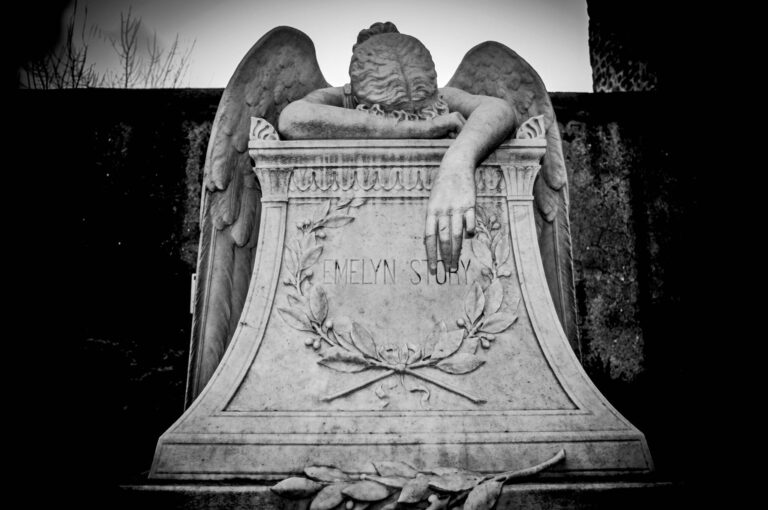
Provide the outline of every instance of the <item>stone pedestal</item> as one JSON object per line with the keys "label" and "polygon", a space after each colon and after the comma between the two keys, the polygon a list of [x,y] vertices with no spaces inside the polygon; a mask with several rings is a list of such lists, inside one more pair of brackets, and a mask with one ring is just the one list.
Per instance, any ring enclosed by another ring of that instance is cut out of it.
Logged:
{"label": "stone pedestal", "polygon": [[644,437],[604,399],[581,368],[561,328],[546,283],[538,248],[531,190],[547,143],[540,138],[505,142],[477,169],[478,236],[464,240],[460,269],[450,274],[440,264],[436,275],[429,275],[423,244],[424,217],[432,179],[451,140],[278,141],[252,140],[249,146],[262,191],[261,230],[255,268],[240,324],[218,369],[196,401],[159,440],[150,478],[185,480],[280,480],[310,465],[334,465],[349,473],[372,473],[372,460],[401,460],[423,469],[441,466],[491,473],[527,468],[565,450],[566,460],[541,476],[555,478],[649,473],[653,465]]}

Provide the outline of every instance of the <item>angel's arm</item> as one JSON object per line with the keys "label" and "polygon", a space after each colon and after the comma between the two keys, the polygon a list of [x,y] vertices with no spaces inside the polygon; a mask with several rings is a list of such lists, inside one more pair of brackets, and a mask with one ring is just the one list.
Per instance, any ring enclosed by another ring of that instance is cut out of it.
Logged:
{"label": "angel's arm", "polygon": [[397,138],[438,138],[460,130],[462,119],[457,115],[445,116],[427,121],[398,120],[375,115],[362,111],[343,107],[343,90],[340,86],[313,91],[302,99],[289,104],[280,115],[278,123],[278,131],[285,139],[320,139],[325,138],[334,139]]}
{"label": "angel's arm", "polygon": [[510,133],[515,126],[516,118],[513,108],[505,101],[490,96],[474,95],[455,88],[446,87],[441,89],[442,96],[448,104],[450,111],[461,113],[467,120],[456,140],[445,153],[440,169],[433,185],[428,206],[425,228],[425,243],[430,272],[436,272],[438,240],[443,263],[453,271],[458,269],[464,230],[471,236],[475,229],[475,169]]}

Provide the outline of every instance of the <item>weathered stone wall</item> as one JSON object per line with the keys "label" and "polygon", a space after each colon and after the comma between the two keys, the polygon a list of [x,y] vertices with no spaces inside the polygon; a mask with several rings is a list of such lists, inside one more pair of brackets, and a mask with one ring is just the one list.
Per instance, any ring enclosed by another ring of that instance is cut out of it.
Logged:
{"label": "weathered stone wall", "polygon": [[[22,133],[37,133],[45,120],[60,119],[55,136],[46,137],[47,161],[66,174],[65,207],[56,225],[69,233],[67,250],[71,250],[77,291],[70,304],[75,310],[62,331],[75,365],[67,382],[71,394],[77,396],[70,411],[90,427],[82,432],[83,454],[99,470],[93,475],[111,481],[148,471],[156,439],[182,412],[190,324],[189,305],[190,274],[195,271],[201,177],[207,142],[221,90],[143,91],[91,90],[18,93],[18,104],[26,114],[19,127]],[[685,264],[677,250],[690,200],[681,191],[687,177],[671,169],[667,159],[671,146],[669,135],[649,120],[660,99],[652,93],[616,94],[562,94],[552,95],[562,130],[571,186],[571,211],[584,366],[599,388],[622,413],[646,433],[659,470],[674,474],[679,458],[673,447],[681,424],[670,423],[678,412],[676,381],[683,375],[682,348],[665,322],[674,316],[682,292],[675,271]]]}

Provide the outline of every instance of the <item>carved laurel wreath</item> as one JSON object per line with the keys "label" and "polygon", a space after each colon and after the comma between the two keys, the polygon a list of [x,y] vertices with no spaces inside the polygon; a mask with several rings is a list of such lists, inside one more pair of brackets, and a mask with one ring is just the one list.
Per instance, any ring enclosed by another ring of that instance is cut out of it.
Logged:
{"label": "carved laurel wreath", "polygon": [[504,484],[514,480],[534,475],[564,460],[566,451],[560,450],[551,458],[537,465],[521,470],[488,475],[456,468],[439,467],[426,471],[420,471],[405,462],[372,462],[377,475],[351,475],[333,466],[312,466],[304,469],[305,478],[293,477],[283,480],[270,489],[279,496],[290,499],[313,498],[308,510],[329,510],[339,508],[350,510],[393,510],[397,508],[425,508],[429,510],[453,509],[474,510],[489,510],[495,506]]}
{"label": "carved laurel wreath", "polygon": [[[333,208],[330,200],[323,202],[310,218],[297,223],[298,235],[286,248],[285,265],[287,273],[283,283],[293,289],[287,296],[287,306],[277,308],[284,322],[293,328],[308,334],[304,345],[317,351],[321,357],[318,364],[338,372],[353,373],[379,369],[379,374],[342,391],[322,397],[323,401],[330,401],[350,394],[399,373],[401,385],[405,388],[404,375],[428,382],[476,403],[485,403],[484,399],[419,371],[428,366],[452,375],[468,374],[486,363],[477,353],[478,348],[489,349],[497,334],[504,332],[518,319],[515,314],[500,311],[504,295],[501,279],[511,276],[509,236],[503,233],[495,215],[488,216],[482,208],[477,207],[477,236],[471,243],[473,254],[482,267],[481,277],[472,283],[464,299],[465,317],[455,321],[459,329],[450,330],[444,321],[438,321],[420,348],[408,342],[399,345],[378,339],[360,323],[340,315],[331,318],[329,301],[323,286],[310,284],[314,274],[312,266],[319,261],[327,234],[324,229],[340,228],[355,220],[350,211],[365,204],[364,198],[340,199]],[[430,390],[422,385],[407,390],[422,393],[421,405],[425,406],[430,396]],[[386,401],[389,397],[382,383],[375,391],[378,398]]]}

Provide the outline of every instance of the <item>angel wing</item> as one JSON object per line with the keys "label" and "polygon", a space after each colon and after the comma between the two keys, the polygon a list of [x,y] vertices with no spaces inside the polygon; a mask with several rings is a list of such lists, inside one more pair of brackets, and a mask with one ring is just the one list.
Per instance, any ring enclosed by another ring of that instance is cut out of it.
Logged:
{"label": "angel wing", "polygon": [[307,35],[291,27],[277,27],[262,37],[247,53],[238,65],[223,94],[213,124],[206,156],[200,218],[201,233],[197,267],[198,283],[195,296],[185,406],[189,405],[205,386],[219,363],[238,324],[250,282],[259,228],[261,190],[253,172],[247,148],[250,117],[262,117],[275,126],[281,110],[290,102],[302,98],[311,91],[329,86],[319,68],[313,43]]}
{"label": "angel wing", "polygon": [[569,216],[569,198],[566,169],[563,154],[560,133],[550,98],[540,77],[528,63],[508,47],[497,42],[488,41],[472,48],[465,56],[447,86],[458,88],[470,93],[497,97],[508,101],[516,110],[520,124],[532,116],[544,115],[547,143],[547,149],[543,158],[540,172],[534,185],[535,211],[540,250],[548,285],[562,326],[575,352],[581,357],[578,333]]}

